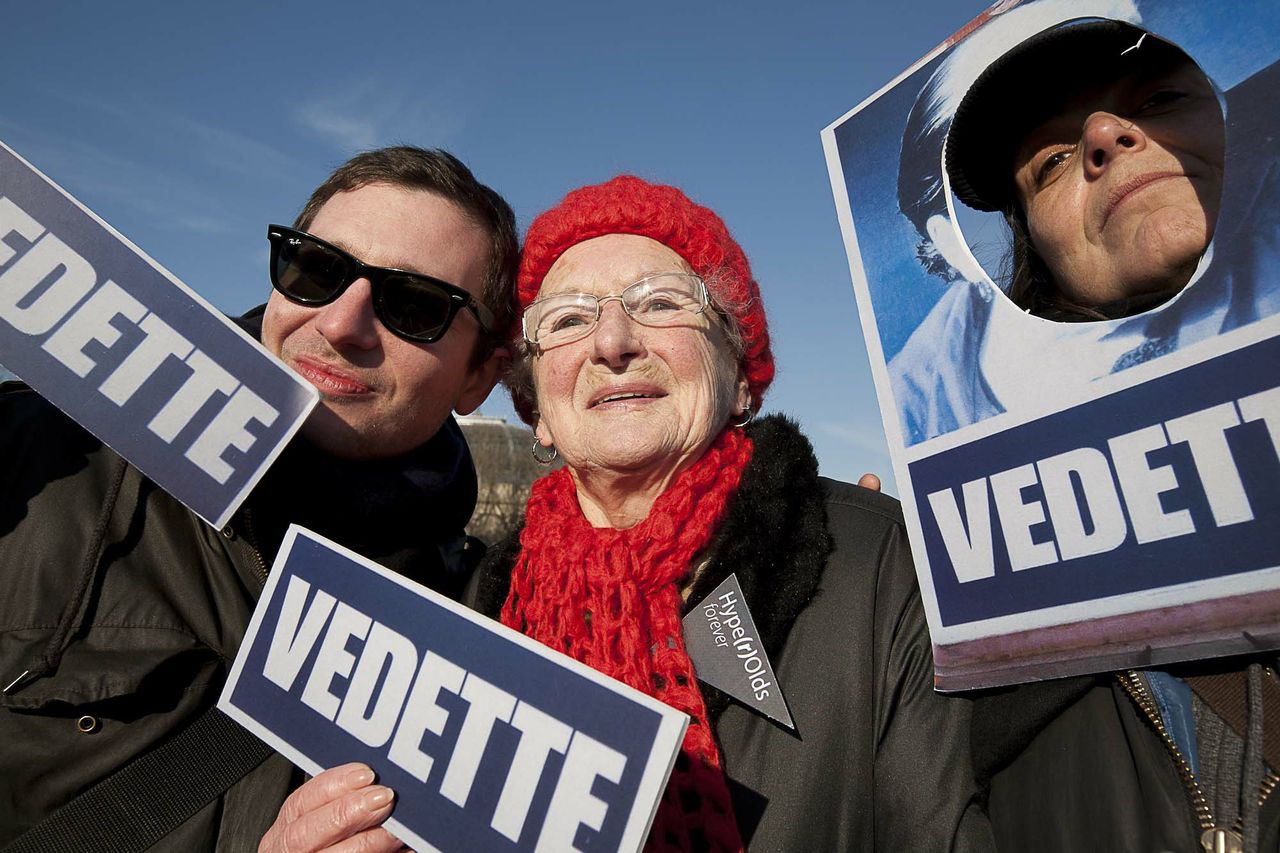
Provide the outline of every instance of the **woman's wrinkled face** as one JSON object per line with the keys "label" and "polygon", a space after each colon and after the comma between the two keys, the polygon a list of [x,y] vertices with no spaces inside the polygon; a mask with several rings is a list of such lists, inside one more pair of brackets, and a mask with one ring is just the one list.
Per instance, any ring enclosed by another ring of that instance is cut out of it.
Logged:
{"label": "woman's wrinkled face", "polygon": [[[554,444],[569,466],[579,473],[589,469],[632,472],[677,470],[701,456],[732,415],[745,409],[748,402],[746,384],[712,308],[692,315],[681,325],[654,328],[632,321],[618,300],[604,301],[596,329],[584,339],[550,349],[534,357],[533,374],[539,413],[535,433],[544,444]],[[625,287],[654,272],[693,272],[677,253],[650,238],[614,233],[571,246],[556,262],[543,281],[539,299],[558,294],[581,292],[602,297],[619,294]]]}
{"label": "woman's wrinkled face", "polygon": [[1062,296],[1080,305],[1097,306],[1123,298],[1185,286],[1211,239],[1219,208],[1224,162],[1224,122],[1215,90],[1193,61],[1175,60],[1155,70],[1088,88],[1068,100],[1062,110],[1030,132],[1015,158],[1015,183],[1028,223],[1033,246],[1051,271]]}

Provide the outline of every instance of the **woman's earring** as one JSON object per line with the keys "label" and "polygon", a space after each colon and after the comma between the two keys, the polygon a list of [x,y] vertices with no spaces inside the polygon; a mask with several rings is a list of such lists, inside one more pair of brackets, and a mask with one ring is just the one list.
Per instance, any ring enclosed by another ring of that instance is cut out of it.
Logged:
{"label": "woman's earring", "polygon": [[754,420],[756,414],[751,405],[751,401],[749,399],[747,406],[739,416],[743,419],[738,422],[732,423],[731,426],[735,428],[744,428]]}
{"label": "woman's earring", "polygon": [[539,440],[535,438],[531,451],[531,455],[535,461],[542,465],[550,465],[558,456],[558,451],[553,444],[549,449],[549,455],[547,455],[548,448],[542,445]]}

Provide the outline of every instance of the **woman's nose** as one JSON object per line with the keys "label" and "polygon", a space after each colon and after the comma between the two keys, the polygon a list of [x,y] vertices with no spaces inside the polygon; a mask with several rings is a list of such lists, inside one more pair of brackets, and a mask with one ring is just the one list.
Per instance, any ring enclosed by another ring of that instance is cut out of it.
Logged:
{"label": "woman's nose", "polygon": [[593,341],[596,358],[611,366],[620,366],[641,354],[644,350],[640,332],[640,325],[626,313],[620,299],[602,302]]}
{"label": "woman's nose", "polygon": [[379,340],[376,316],[372,304],[371,282],[364,277],[353,282],[334,301],[316,309],[319,313],[315,321],[316,329],[334,349],[349,348],[367,350],[375,348]]}
{"label": "woman's nose", "polygon": [[1136,152],[1145,148],[1146,137],[1138,126],[1108,112],[1095,112],[1086,119],[1083,130],[1084,166],[1087,174],[1098,175],[1105,171],[1116,157],[1122,154]]}

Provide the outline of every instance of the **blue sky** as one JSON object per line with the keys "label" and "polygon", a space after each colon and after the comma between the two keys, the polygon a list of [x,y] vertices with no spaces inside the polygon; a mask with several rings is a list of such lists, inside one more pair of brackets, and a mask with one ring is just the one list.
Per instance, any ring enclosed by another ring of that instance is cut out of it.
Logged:
{"label": "blue sky", "polygon": [[[723,216],[751,259],[770,317],[779,371],[764,408],[796,416],[816,446],[824,474],[847,480],[871,469],[890,479],[890,467],[818,132],[980,12],[982,2],[911,0],[893,4],[708,2],[590,3],[370,3],[361,8],[330,2],[181,4],[49,2],[14,5],[5,16],[5,49],[0,56],[0,137],[221,310],[238,313],[267,297],[265,224],[291,221],[309,193],[338,164],[360,149],[401,142],[449,148],[512,202],[522,227],[571,188],[626,172],[678,185]],[[481,411],[513,419],[506,395],[497,392]]]}

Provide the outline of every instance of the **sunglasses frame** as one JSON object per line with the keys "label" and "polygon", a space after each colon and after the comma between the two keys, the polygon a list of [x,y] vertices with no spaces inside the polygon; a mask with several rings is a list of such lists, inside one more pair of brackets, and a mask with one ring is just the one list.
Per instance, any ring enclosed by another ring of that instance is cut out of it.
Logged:
{"label": "sunglasses frame", "polygon": [[[271,244],[269,267],[270,278],[274,289],[292,302],[310,307],[319,307],[335,302],[357,279],[364,278],[370,280],[372,308],[379,321],[388,331],[403,339],[417,343],[435,343],[447,333],[458,313],[465,308],[471,311],[485,334],[492,334],[495,321],[492,311],[467,290],[437,278],[416,272],[367,264],[346,251],[310,233],[272,223],[268,228],[267,237]],[[333,293],[321,299],[314,300],[299,298],[282,287],[278,280],[277,271],[279,255],[286,238],[310,241],[341,258],[347,265],[347,275]],[[448,297],[448,313],[437,331],[426,335],[414,335],[403,332],[386,321],[382,298],[382,283],[390,275],[407,277],[438,289]]]}

